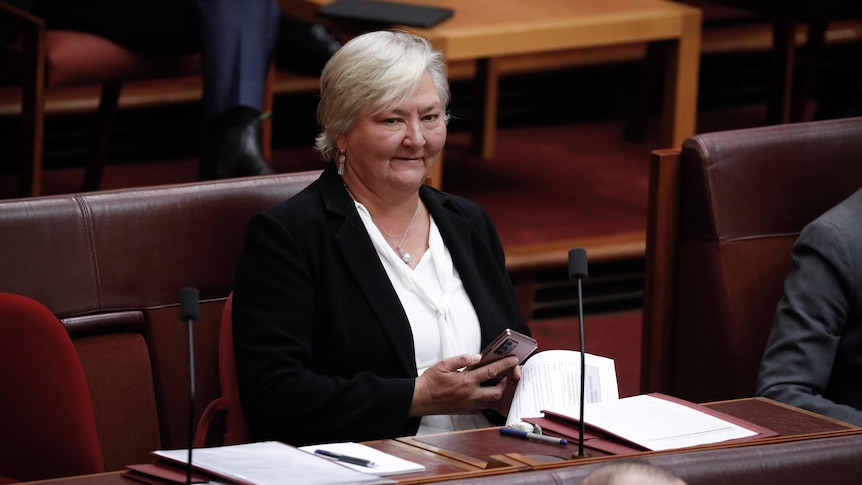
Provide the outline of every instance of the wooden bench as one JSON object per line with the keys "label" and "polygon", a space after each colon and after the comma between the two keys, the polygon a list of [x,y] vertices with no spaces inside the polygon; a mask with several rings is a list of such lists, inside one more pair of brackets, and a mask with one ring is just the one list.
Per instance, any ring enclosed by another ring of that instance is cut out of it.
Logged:
{"label": "wooden bench", "polygon": [[[132,81],[124,83],[118,105],[121,110],[151,108],[168,105],[199,102],[201,98],[202,84],[200,76],[183,77],[142,81]],[[95,112],[98,106],[99,94],[99,87],[95,85],[81,85],[52,89],[47,93],[46,114],[51,115],[79,114]],[[319,88],[319,80],[315,77],[277,71],[274,89],[276,95],[309,94],[317,92]],[[13,86],[0,87],[0,116],[20,116],[20,89]]]}

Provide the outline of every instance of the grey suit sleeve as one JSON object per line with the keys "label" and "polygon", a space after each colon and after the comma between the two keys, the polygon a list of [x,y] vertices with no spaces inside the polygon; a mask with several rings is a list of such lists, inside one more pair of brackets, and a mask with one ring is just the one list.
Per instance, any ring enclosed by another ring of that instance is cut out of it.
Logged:
{"label": "grey suit sleeve", "polygon": [[861,255],[852,253],[853,239],[833,224],[818,220],[804,229],[792,250],[793,268],[785,282],[784,295],[778,306],[774,322],[761,365],[757,394],[862,426],[862,412],[847,405],[837,403],[823,396],[829,386],[842,337],[852,316],[856,289],[854,272],[858,264],[853,260]]}

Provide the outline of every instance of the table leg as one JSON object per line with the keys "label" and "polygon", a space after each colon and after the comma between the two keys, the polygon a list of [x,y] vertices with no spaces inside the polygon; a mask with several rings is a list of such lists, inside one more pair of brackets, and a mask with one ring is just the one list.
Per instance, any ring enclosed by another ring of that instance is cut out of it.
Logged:
{"label": "table leg", "polygon": [[442,170],[443,164],[445,157],[445,149],[440,155],[438,160],[428,175],[428,177],[426,180],[426,184],[439,190],[442,190]]}
{"label": "table leg", "polygon": [[698,83],[701,42],[701,11],[691,11],[683,15],[680,39],[668,42],[664,100],[660,143],[663,148],[680,147],[685,139],[696,133]]}
{"label": "table leg", "polygon": [[646,54],[641,68],[642,72],[634,92],[634,97],[628,109],[628,115],[624,127],[623,138],[627,141],[635,143],[643,142],[646,137],[648,121],[650,117],[653,98],[661,91],[662,81],[666,68],[667,47],[664,42],[652,42],[647,45]]}
{"label": "table leg", "polygon": [[776,19],[773,23],[773,28],[770,91],[767,113],[767,124],[785,124],[791,121],[790,107],[792,98],[796,43],[795,38],[796,24],[789,17]]}
{"label": "table leg", "polygon": [[485,58],[476,60],[476,72],[474,84],[472,132],[472,152],[484,159],[491,158],[494,154],[496,136],[497,110],[499,98],[499,62],[494,59]]}

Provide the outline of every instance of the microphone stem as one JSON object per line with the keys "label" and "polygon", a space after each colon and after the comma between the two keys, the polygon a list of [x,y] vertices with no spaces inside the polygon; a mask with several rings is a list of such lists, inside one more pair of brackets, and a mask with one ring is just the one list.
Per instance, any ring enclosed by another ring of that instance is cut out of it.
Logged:
{"label": "microphone stem", "polygon": [[581,382],[580,391],[580,398],[579,435],[580,437],[578,451],[578,456],[582,457],[585,456],[584,449],[585,422],[584,422],[585,388],[585,351],[584,322],[582,296],[582,280],[579,276],[577,280],[578,294],[579,321],[580,355],[580,378]]}
{"label": "microphone stem", "polygon": [[194,429],[195,388],[194,352],[193,327],[193,320],[189,318],[188,323],[189,359],[190,381],[190,396],[189,407],[188,430],[188,461],[186,483],[189,485],[192,483],[192,457]]}

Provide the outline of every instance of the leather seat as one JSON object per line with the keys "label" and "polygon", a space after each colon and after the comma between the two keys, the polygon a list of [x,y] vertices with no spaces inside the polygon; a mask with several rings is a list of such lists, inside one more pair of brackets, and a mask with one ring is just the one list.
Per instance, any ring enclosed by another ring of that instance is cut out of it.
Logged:
{"label": "leather seat", "polygon": [[39,480],[74,475],[94,474],[104,471],[103,459],[87,382],[82,365],[70,338],[60,321],[41,303],[30,298],[10,293],[0,293],[0,370],[0,390],[3,400],[0,422],[0,475],[20,481]]}
{"label": "leather seat", "polygon": [[647,236],[641,392],[663,392],[696,402],[702,402],[753,396],[760,362],[786,276],[790,269],[790,247],[806,224],[862,186],[862,118],[848,118],[700,134],[685,140],[682,149],[657,150],[652,156]]}
{"label": "leather seat", "polygon": [[[233,294],[231,293],[226,300],[222,313],[219,331],[218,354],[218,371],[220,391],[221,395],[210,403],[204,410],[197,427],[194,443],[195,448],[214,445],[230,445],[246,443],[249,439],[248,426],[242,410],[235,360],[232,324],[232,304]],[[224,427],[224,433],[222,438],[213,443],[208,440],[212,431],[218,428],[218,423],[223,423]]]}

